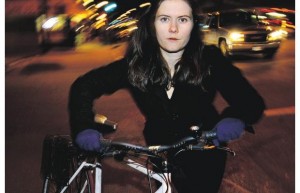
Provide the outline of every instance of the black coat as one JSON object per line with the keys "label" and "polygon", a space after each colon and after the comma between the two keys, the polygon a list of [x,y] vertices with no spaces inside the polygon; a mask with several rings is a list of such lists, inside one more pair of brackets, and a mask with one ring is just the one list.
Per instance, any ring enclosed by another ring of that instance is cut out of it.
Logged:
{"label": "black coat", "polygon": [[[127,88],[131,91],[134,98],[145,117],[146,121],[144,132],[148,144],[166,144],[171,143],[189,134],[189,127],[193,125],[202,125],[202,130],[210,130],[222,117],[235,117],[244,121],[247,125],[251,125],[257,122],[261,117],[265,108],[263,99],[244,77],[239,69],[232,65],[232,63],[224,57],[221,54],[216,48],[209,47],[204,50],[203,56],[210,65],[210,74],[205,81],[206,88],[205,92],[200,86],[193,86],[182,83],[175,83],[175,88],[171,99],[168,98],[164,87],[156,85],[150,86],[148,92],[143,92],[128,83],[128,65],[125,59],[114,62],[106,66],[95,69],[80,77],[74,82],[71,88],[69,102],[70,121],[73,137],[82,130],[90,128],[99,129],[99,125],[94,123],[93,101],[102,95],[112,93],[121,88]],[[220,115],[213,105],[214,99],[218,91],[228,104],[228,106]]]}

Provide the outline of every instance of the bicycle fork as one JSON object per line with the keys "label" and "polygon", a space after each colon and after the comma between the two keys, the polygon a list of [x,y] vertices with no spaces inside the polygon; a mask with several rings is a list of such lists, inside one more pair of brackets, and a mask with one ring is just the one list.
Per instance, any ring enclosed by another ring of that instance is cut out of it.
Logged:
{"label": "bicycle fork", "polygon": [[[64,193],[68,188],[69,186],[77,176],[82,170],[83,169],[87,167],[88,168],[93,168],[95,172],[94,180],[91,187],[91,191],[93,193],[101,193],[102,187],[102,169],[101,164],[97,162],[93,164],[89,163],[88,163],[85,161],[84,160],[81,164],[71,177],[68,182],[66,186],[64,186],[60,192],[60,193]],[[85,180],[84,184],[81,188],[80,192],[84,192],[86,188],[89,188],[88,185],[89,182],[91,186],[91,181],[93,178],[93,170],[91,170],[91,174],[90,172],[88,176],[90,180],[88,183],[88,180]]]}
{"label": "bicycle fork", "polygon": [[149,176],[149,177],[158,181],[162,184],[161,185],[157,190],[155,193],[172,193],[171,186],[171,173],[156,173],[151,170],[148,169],[144,166],[130,159],[128,159],[127,162],[128,162],[127,165],[144,174]]}

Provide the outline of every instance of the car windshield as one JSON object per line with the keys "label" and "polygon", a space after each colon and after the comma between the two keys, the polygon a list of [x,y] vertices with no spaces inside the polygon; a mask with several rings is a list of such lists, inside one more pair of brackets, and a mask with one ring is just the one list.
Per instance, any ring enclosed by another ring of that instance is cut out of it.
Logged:
{"label": "car windshield", "polygon": [[255,13],[238,11],[240,12],[234,12],[222,13],[220,16],[220,26],[226,27],[231,26],[246,26],[250,25],[257,24],[257,17]]}

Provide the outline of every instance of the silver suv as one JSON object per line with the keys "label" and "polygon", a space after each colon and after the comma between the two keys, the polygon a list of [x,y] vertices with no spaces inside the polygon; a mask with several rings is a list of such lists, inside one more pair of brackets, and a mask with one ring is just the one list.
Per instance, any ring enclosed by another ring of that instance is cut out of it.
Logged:
{"label": "silver suv", "polygon": [[200,28],[203,33],[203,40],[204,44],[209,45],[214,45],[220,48],[223,54],[223,55],[227,56],[246,53],[262,53],[265,58],[270,58],[274,56],[280,45],[282,37],[280,31],[273,30],[272,27],[259,22],[258,17],[254,10],[250,9],[233,9],[235,10],[220,11],[206,14],[203,21],[203,14],[202,17],[203,22],[202,25],[200,23]]}

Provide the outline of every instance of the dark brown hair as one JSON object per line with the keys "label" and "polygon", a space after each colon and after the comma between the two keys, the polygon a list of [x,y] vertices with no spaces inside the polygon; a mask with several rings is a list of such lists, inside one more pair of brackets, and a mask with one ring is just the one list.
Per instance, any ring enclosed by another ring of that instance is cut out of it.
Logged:
{"label": "dark brown hair", "polygon": [[[164,60],[160,52],[160,47],[157,40],[154,27],[154,21],[156,13],[160,5],[165,0],[154,0],[151,4],[151,6],[139,20],[137,25],[138,29],[134,33],[129,44],[126,56],[129,66],[129,80],[132,85],[144,91],[146,91],[149,85],[157,84],[166,87],[171,80],[171,76]],[[191,32],[190,39],[185,48],[184,52],[180,61],[176,64],[175,68],[181,67],[180,68],[173,78],[174,82],[184,82],[193,85],[202,85],[202,81],[208,70],[204,62],[201,62],[201,54],[203,46],[197,20],[196,10],[196,6],[193,0],[184,0],[189,4],[192,9],[192,11],[194,22],[194,26]]]}

